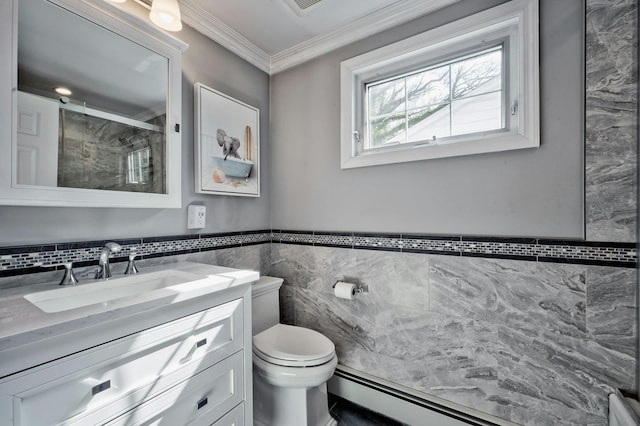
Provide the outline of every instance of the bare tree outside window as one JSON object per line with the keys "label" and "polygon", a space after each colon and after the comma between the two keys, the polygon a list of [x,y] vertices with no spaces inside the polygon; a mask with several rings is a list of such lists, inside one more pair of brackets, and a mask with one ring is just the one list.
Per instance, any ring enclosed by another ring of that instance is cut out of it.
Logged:
{"label": "bare tree outside window", "polygon": [[502,98],[503,48],[498,47],[440,65],[385,81],[367,85],[369,148],[374,148],[397,144],[435,140],[447,137],[490,130],[497,130],[504,127],[502,115],[504,110]]}

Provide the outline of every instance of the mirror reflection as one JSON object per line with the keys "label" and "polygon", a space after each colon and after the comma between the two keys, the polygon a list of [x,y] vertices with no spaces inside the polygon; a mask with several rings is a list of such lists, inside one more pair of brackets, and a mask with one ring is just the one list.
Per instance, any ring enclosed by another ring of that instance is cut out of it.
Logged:
{"label": "mirror reflection", "polygon": [[165,132],[168,77],[168,59],[113,32],[91,22],[46,0],[20,0],[18,11],[18,63],[17,130],[15,163],[17,184],[167,194],[166,173],[166,136]]}

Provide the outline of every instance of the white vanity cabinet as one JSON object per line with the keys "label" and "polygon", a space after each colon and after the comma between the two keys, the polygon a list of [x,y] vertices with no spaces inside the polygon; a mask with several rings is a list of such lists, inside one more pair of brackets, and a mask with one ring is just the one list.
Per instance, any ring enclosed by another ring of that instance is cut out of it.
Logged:
{"label": "white vanity cabinet", "polygon": [[[251,371],[251,297],[249,284],[221,291],[210,297],[200,296],[188,301],[124,318],[104,322],[105,337],[104,342],[4,377],[0,381],[0,426],[99,425],[121,426],[148,425],[229,425],[242,426],[246,418],[251,418]],[[35,350],[47,351],[47,345],[55,345],[56,338],[25,345],[24,351]],[[157,325],[130,333],[137,323],[148,324],[149,318],[157,318]],[[115,339],[110,339],[115,328],[127,334]],[[60,337],[61,341],[74,341],[74,332]],[[77,335],[84,336],[80,328]],[[207,306],[213,300],[215,306]]]}

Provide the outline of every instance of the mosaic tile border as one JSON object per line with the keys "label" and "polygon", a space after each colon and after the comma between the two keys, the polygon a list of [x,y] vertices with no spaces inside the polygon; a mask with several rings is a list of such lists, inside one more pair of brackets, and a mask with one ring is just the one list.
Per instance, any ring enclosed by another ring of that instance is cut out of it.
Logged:
{"label": "mosaic tile border", "polygon": [[279,230],[272,230],[272,242],[332,247],[379,250],[400,252],[509,259],[516,260],[594,265],[635,268],[637,263],[637,248],[635,243],[601,242],[592,242],[581,240],[561,240],[526,238],[516,238],[404,234],[323,232]]}
{"label": "mosaic tile border", "polygon": [[[252,231],[210,234],[199,234],[114,240],[122,246],[122,251],[111,261],[116,262],[126,261],[133,251],[142,259],[269,243],[291,244],[429,254],[510,259],[516,260],[635,268],[637,263],[636,243],[594,242],[575,240],[555,240],[549,239],[486,237],[408,234],[322,232],[287,230],[258,230]],[[39,272],[48,269],[62,269],[61,264],[72,262],[78,266],[96,265],[101,249],[107,240],[7,247],[0,247],[0,277]]]}
{"label": "mosaic tile border", "polygon": [[120,239],[10,247],[0,247],[0,277],[39,272],[49,269],[62,269],[62,264],[72,262],[76,266],[85,266],[96,265],[101,249],[107,241],[114,241],[122,246],[122,250],[110,259],[113,263],[127,261],[130,253],[136,253],[139,259],[143,259],[191,253],[227,248],[246,246],[271,242],[272,235],[270,230],[212,234],[199,234],[143,238],[118,240]]}

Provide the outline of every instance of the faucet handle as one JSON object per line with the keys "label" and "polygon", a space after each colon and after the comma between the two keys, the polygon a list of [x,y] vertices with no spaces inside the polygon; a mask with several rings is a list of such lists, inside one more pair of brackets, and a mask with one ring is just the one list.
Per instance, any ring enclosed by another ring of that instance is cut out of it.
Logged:
{"label": "faucet handle", "polygon": [[76,278],[73,270],[73,266],[72,262],[68,262],[63,264],[64,267],[65,265],[65,272],[63,277],[59,285],[74,285],[78,284],[78,280]]}
{"label": "faucet handle", "polygon": [[139,271],[136,266],[135,263],[135,258],[137,255],[135,250],[131,250],[129,256],[129,261],[125,271],[125,275],[133,274],[137,274]]}
{"label": "faucet handle", "polygon": [[105,267],[101,264],[100,263],[97,267],[94,278],[97,279],[101,279],[105,278],[104,271]]}

